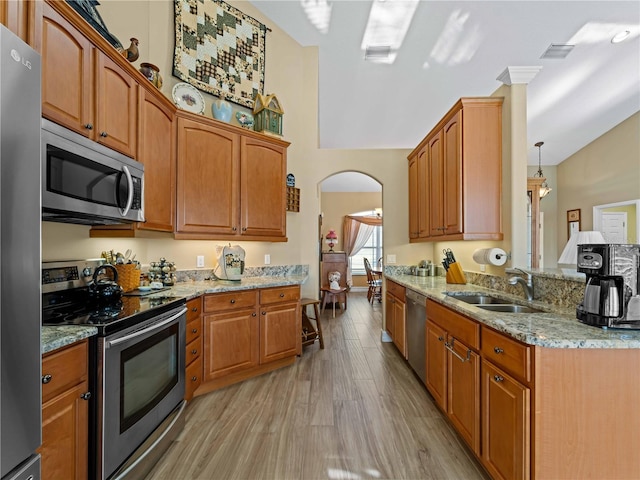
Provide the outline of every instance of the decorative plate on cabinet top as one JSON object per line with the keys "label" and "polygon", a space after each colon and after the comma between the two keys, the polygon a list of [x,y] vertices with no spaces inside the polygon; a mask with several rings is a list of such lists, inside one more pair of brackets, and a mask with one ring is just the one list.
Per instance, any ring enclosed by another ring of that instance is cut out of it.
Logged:
{"label": "decorative plate on cabinet top", "polygon": [[205,104],[204,99],[199,91],[191,85],[182,82],[175,85],[172,90],[172,95],[174,103],[180,108],[193,113],[202,114],[204,113]]}

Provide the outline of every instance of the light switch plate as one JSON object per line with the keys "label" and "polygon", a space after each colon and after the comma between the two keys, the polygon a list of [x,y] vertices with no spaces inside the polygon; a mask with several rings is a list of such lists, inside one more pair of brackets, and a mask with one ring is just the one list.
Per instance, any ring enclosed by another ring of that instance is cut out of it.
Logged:
{"label": "light switch plate", "polygon": [[264,263],[265,265],[269,265],[271,263],[270,258],[270,254],[265,254],[264,257]]}
{"label": "light switch plate", "polygon": [[394,254],[388,254],[386,257],[386,263],[389,264],[395,264],[396,262],[396,255]]}
{"label": "light switch plate", "polygon": [[205,266],[204,261],[204,256],[202,255],[198,255],[197,258],[196,263],[196,267],[200,267],[200,268]]}

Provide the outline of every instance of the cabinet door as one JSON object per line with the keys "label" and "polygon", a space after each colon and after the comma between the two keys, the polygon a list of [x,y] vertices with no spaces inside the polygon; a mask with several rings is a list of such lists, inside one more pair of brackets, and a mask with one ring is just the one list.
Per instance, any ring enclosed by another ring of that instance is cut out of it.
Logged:
{"label": "cabinet door", "polygon": [[406,341],[406,330],[405,307],[405,303],[394,297],[394,302],[392,305],[394,321],[394,342],[398,349],[405,359],[407,358]]}
{"label": "cabinet door", "polygon": [[297,346],[301,335],[301,327],[298,303],[291,303],[274,306],[260,306],[260,364],[296,355],[298,350]]}
{"label": "cabinet door", "polygon": [[429,141],[428,147],[429,151],[428,164],[428,173],[429,179],[428,183],[429,205],[429,236],[439,236],[445,233],[443,210],[443,200],[444,196],[443,187],[444,165],[443,138],[441,131]]}
{"label": "cabinet door", "polygon": [[6,1],[7,0],[0,2],[0,22],[24,41],[28,42],[28,34],[27,30],[28,16],[27,8],[28,2],[23,0],[18,0]]}
{"label": "cabinet door", "polygon": [[134,79],[111,59],[96,49],[96,86],[95,90],[97,115],[94,139],[103,144],[133,158],[136,156],[137,126],[137,108],[138,84]]}
{"label": "cabinet door", "polygon": [[43,405],[42,416],[42,445],[39,450],[42,458],[41,469],[43,479],[63,479],[78,480],[88,478],[88,402],[80,397],[88,391],[88,385],[86,381],[49,400]]}
{"label": "cabinet door", "polygon": [[462,233],[462,154],[461,131],[461,120],[462,112],[458,111],[453,117],[445,126],[443,130],[444,156],[442,177],[443,183],[443,225],[445,229],[443,233],[450,234]]}
{"label": "cabinet door", "polygon": [[417,182],[418,198],[418,236],[421,238],[429,236],[430,232],[430,207],[429,184],[430,175],[429,168],[429,148],[427,146],[418,152],[418,163],[417,170],[418,178]]}
{"label": "cabinet door", "polygon": [[179,118],[178,123],[177,192],[177,223],[176,228],[178,232],[235,235],[238,230],[238,221],[239,149],[240,143],[238,134],[187,119]]}
{"label": "cabinet door", "polygon": [[93,113],[92,46],[91,42],[45,2],[38,2],[42,12],[42,18],[36,17],[34,21],[34,48],[42,54],[42,115],[51,120],[87,137],[92,137],[94,128]]}
{"label": "cabinet door", "polygon": [[259,360],[258,343],[258,329],[259,325],[257,313],[254,309],[246,310],[234,311],[218,315],[207,315],[203,317],[205,341],[204,352],[204,380],[207,381],[256,366]]}
{"label": "cabinet door", "polygon": [[417,156],[409,159],[409,186],[408,184],[409,191],[409,238],[411,239],[418,238],[419,234],[418,219],[419,214],[418,171],[418,161]]}
{"label": "cabinet door", "polygon": [[488,362],[482,361],[482,461],[485,467],[494,479],[529,479],[530,472],[530,390]]}
{"label": "cabinet door", "polygon": [[385,295],[385,316],[386,322],[385,324],[386,330],[391,338],[395,340],[395,308],[394,310],[395,297],[387,292]]}
{"label": "cabinet door", "polygon": [[445,348],[446,336],[446,332],[437,325],[429,320],[427,320],[426,329],[426,384],[427,388],[434,398],[437,404],[446,412],[447,394],[447,351]]}
{"label": "cabinet door", "polygon": [[145,189],[145,223],[139,223],[138,228],[150,230],[173,232],[175,213],[176,171],[175,132],[174,112],[154,95],[141,88],[138,159],[144,165]]}
{"label": "cabinet door", "polygon": [[241,200],[241,234],[255,236],[277,236],[281,237],[286,235],[286,148],[264,141],[250,137],[242,137],[241,156]]}
{"label": "cabinet door", "polygon": [[463,438],[476,454],[480,455],[480,357],[465,345],[450,336],[448,341],[449,347],[456,353],[448,352],[448,368],[447,372],[448,378],[447,413],[451,421]]}

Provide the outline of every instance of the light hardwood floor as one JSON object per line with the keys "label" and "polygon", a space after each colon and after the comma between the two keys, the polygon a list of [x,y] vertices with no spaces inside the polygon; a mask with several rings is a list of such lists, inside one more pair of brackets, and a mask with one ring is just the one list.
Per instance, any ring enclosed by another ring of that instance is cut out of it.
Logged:
{"label": "light hardwood floor", "polygon": [[393,344],[381,342],[382,306],[377,301],[373,307],[368,304],[365,292],[349,294],[348,310],[332,319],[330,309],[322,315],[325,349],[321,351],[317,342],[303,349],[303,355],[292,366],[195,398],[187,408],[186,428],[146,479],[150,480],[305,479],[489,479],[449,425],[427,392]]}

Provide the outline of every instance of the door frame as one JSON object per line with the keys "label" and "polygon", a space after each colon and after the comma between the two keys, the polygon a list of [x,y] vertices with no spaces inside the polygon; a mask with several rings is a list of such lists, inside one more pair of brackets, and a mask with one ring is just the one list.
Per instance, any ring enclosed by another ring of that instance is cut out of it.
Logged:
{"label": "door frame", "polygon": [[594,230],[600,231],[602,224],[602,212],[606,209],[614,207],[626,206],[631,205],[635,205],[636,211],[636,239],[640,240],[640,199],[633,200],[613,203],[594,206],[593,209],[593,226]]}

